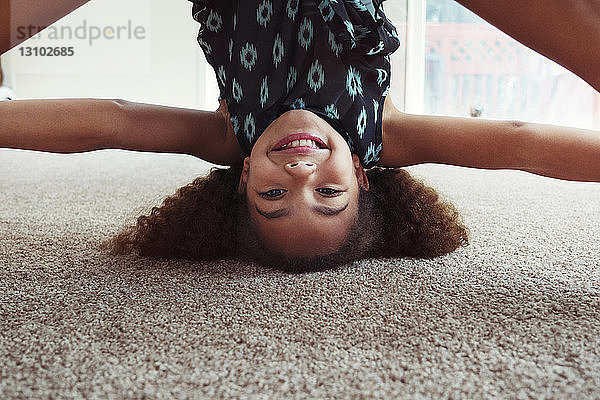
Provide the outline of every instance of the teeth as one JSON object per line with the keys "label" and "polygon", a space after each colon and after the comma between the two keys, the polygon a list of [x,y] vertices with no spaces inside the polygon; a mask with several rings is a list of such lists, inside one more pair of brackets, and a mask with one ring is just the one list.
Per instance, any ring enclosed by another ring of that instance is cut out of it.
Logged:
{"label": "teeth", "polygon": [[315,141],[311,140],[306,140],[302,139],[304,140],[295,140],[288,144],[283,146],[282,148],[307,147],[315,148],[319,148],[319,147]]}

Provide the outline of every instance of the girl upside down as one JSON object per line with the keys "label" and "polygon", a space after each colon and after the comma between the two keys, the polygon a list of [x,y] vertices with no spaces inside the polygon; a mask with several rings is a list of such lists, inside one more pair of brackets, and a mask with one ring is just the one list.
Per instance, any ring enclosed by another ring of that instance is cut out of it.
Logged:
{"label": "girl upside down", "polygon": [[[368,257],[431,257],[446,254],[468,243],[468,234],[454,206],[441,200],[435,191],[416,180],[400,167],[429,162],[493,169],[518,169],[555,178],[585,181],[600,181],[600,135],[586,130],[527,123],[410,115],[397,111],[388,95],[390,75],[389,55],[400,46],[397,32],[385,15],[379,0],[289,0],[280,2],[265,0],[223,1],[193,0],[192,16],[200,23],[198,42],[216,73],[220,91],[220,109],[211,112],[135,103],[121,100],[25,100],[0,103],[0,146],[66,153],[109,148],[190,154],[228,168],[217,168],[182,188],[103,245],[112,255],[134,253],[144,256],[206,260],[236,257],[293,272],[321,270]],[[563,56],[570,47],[558,42],[546,46],[530,31],[518,31],[519,39],[540,51]],[[485,1],[466,3],[509,31],[516,26],[500,13],[490,12]],[[596,73],[577,68],[586,63],[575,54],[566,64],[593,83]],[[593,30],[598,19],[588,17],[581,24]],[[554,18],[552,9],[562,5],[550,6],[546,19]],[[36,132],[49,132],[42,138]]]}

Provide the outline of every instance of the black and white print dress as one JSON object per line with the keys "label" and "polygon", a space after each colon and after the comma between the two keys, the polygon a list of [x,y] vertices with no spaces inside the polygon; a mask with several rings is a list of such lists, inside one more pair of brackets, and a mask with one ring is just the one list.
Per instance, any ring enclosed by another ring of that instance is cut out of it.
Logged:
{"label": "black and white print dress", "polygon": [[379,159],[382,146],[382,120],[384,100],[389,90],[390,76],[389,55],[398,48],[400,43],[395,28],[386,17],[378,0],[192,0],[192,17],[200,23],[198,41],[217,76],[221,99],[226,101],[236,135],[243,151],[249,155],[255,142],[268,125],[285,112],[294,109],[304,109],[312,112],[324,119],[346,140],[352,153],[357,154],[365,167],[374,166]]}

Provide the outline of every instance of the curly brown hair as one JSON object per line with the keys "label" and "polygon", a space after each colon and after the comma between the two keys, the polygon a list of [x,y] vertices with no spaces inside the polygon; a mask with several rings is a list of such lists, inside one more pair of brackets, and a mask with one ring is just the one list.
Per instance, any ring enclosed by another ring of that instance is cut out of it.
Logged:
{"label": "curly brown hair", "polygon": [[199,260],[213,260],[231,258],[241,258],[288,272],[306,272],[332,268],[352,261],[375,256],[392,257],[415,257],[428,258],[446,254],[468,243],[468,233],[456,209],[450,204],[441,200],[437,192],[413,177],[403,169],[372,168],[366,172],[371,186],[369,191],[361,190],[359,196],[359,215],[344,244],[337,252],[323,256],[289,258],[266,249],[252,225],[248,214],[245,195],[239,194],[237,190],[241,167],[213,168],[207,176],[197,178],[189,184],[178,189],[175,194],[166,198],[160,207],[153,207],[150,214],[138,217],[135,225],[124,227],[117,235],[101,245],[113,255],[136,253],[142,256]]}

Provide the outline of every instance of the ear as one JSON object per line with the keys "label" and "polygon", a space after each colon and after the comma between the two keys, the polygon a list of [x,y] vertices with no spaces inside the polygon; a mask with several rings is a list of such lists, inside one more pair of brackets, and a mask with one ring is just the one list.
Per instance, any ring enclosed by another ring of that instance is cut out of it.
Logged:
{"label": "ear", "polygon": [[363,168],[360,162],[360,160],[356,154],[353,154],[352,157],[356,176],[358,180],[359,186],[363,189],[367,191],[370,189],[370,186],[366,172]]}
{"label": "ear", "polygon": [[244,158],[243,168],[240,177],[238,187],[238,193],[241,194],[245,193],[247,185],[249,169],[249,157]]}

